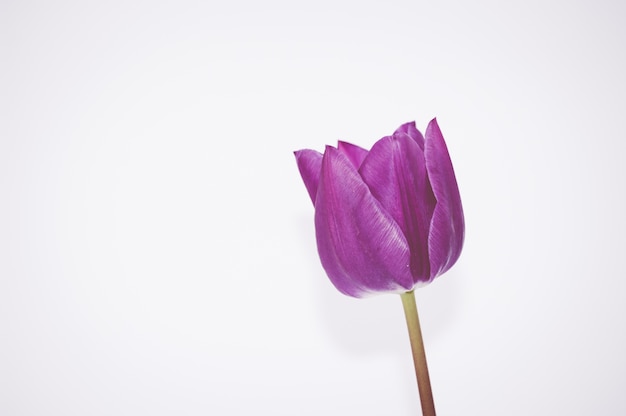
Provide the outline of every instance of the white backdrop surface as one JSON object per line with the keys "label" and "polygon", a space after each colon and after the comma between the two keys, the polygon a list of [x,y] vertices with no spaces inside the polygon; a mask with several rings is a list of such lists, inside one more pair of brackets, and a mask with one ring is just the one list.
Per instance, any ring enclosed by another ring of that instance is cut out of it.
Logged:
{"label": "white backdrop surface", "polygon": [[406,121],[415,120],[421,129],[436,116],[450,149],[464,204],[467,228],[464,253],[453,270],[416,293],[439,415],[626,415],[626,278],[623,252],[626,247],[626,179],[624,117],[626,113],[626,8],[621,1],[426,2],[284,1],[5,1],[0,4],[0,414],[10,416],[61,415],[419,415],[419,405],[400,299],[392,294],[358,301],[339,294],[325,276],[316,254],[312,207],[291,153],[303,147],[319,149],[342,139],[367,147]]}

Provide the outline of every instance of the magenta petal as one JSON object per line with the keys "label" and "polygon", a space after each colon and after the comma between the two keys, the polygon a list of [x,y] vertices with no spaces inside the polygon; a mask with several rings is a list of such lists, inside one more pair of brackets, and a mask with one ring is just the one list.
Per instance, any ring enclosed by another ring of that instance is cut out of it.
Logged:
{"label": "magenta petal", "polygon": [[425,135],[425,151],[426,167],[432,188],[437,202],[430,227],[429,244],[429,253],[431,269],[430,273],[431,279],[445,272],[452,267],[459,257],[462,249],[464,238],[464,218],[461,200],[451,160],[443,136],[435,118],[428,125]]}
{"label": "magenta petal", "polygon": [[400,228],[373,196],[346,155],[331,146],[327,146],[323,157],[321,175],[315,205],[315,221],[318,250],[322,264],[332,282],[342,293],[355,297],[362,297],[369,294],[387,292],[402,292],[412,289],[414,284],[409,268],[410,255],[407,242]]}
{"label": "magenta petal", "polygon": [[358,169],[368,153],[368,151],[356,145],[347,142],[339,141],[337,147],[340,152],[346,155],[355,168]]}
{"label": "magenta petal", "polygon": [[402,125],[393,133],[395,134],[400,133],[404,133],[408,135],[412,139],[416,141],[422,151],[424,148],[424,138],[421,132],[417,129],[414,120],[413,122],[409,122]]}
{"label": "magenta petal", "polygon": [[410,247],[411,257],[410,267],[414,282],[430,281],[430,265],[428,257],[428,232],[435,204],[435,200],[427,176],[424,155],[417,142],[405,133],[399,132],[392,136],[386,137],[376,142],[361,166],[359,172],[374,196],[400,227]]}
{"label": "magenta petal", "polygon": [[313,204],[315,204],[316,195],[320,176],[322,159],[322,154],[313,150],[305,149],[294,152],[300,173]]}

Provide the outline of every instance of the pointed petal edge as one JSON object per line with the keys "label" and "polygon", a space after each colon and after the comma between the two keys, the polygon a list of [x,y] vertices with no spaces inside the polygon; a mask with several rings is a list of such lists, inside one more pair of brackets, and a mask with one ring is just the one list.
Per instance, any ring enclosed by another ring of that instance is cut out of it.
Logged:
{"label": "pointed petal edge", "polygon": [[308,193],[314,205],[318,188],[322,161],[322,154],[314,150],[304,149],[303,150],[295,151],[294,154],[296,158],[296,162]]}

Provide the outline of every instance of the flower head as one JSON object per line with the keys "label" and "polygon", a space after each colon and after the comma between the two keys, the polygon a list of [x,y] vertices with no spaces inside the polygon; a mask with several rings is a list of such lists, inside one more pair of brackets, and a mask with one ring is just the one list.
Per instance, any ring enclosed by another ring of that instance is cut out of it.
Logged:
{"label": "flower head", "polygon": [[295,152],[297,163],[304,182],[315,208],[315,224],[318,252],[325,271],[338,290],[347,295],[357,297],[386,292],[399,293],[409,291],[421,284],[426,284],[452,267],[460,255],[464,238],[464,220],[462,206],[454,171],[443,136],[435,119],[432,119],[423,136],[413,122],[402,125],[390,136],[383,137],[368,151],[355,145],[340,141],[337,147],[327,146],[323,154],[307,149]]}

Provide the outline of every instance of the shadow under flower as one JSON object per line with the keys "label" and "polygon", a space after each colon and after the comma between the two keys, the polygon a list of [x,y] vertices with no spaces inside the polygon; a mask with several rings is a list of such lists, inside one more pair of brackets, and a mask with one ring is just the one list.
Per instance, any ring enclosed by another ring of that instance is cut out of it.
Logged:
{"label": "shadow under flower", "polygon": [[[386,355],[409,354],[410,350],[407,331],[400,296],[391,294],[378,295],[363,299],[357,299],[342,295],[335,289],[325,275],[323,269],[319,265],[319,273],[312,274],[313,278],[312,286],[318,309],[317,313],[321,327],[327,331],[329,340],[340,348],[353,354],[382,354]],[[433,342],[453,325],[462,296],[458,282],[454,282],[456,273],[452,271],[426,287],[420,288],[415,291],[422,329],[426,345]]]}

